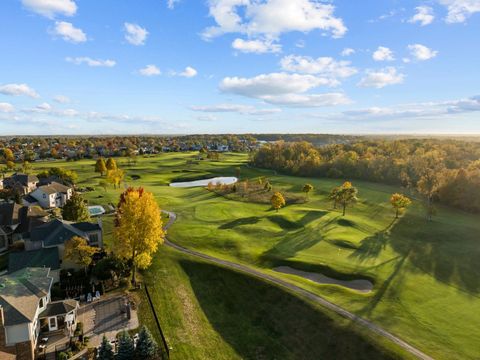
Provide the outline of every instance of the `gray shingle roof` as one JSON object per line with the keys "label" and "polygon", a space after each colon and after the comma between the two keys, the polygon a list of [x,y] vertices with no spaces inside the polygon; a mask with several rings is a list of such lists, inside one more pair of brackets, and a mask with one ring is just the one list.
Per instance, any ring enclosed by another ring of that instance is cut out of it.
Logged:
{"label": "gray shingle roof", "polygon": [[8,326],[31,322],[34,320],[38,306],[40,298],[47,295],[50,290],[53,280],[49,275],[50,269],[46,268],[26,268],[19,271],[6,275],[0,277],[0,306],[2,306],[4,313],[5,325]]}
{"label": "gray shingle roof", "polygon": [[61,315],[66,314],[75,309],[78,307],[78,302],[75,300],[67,299],[69,300],[64,300],[60,301],[52,302],[48,304],[46,309],[40,314],[39,318],[43,318],[51,316]]}
{"label": "gray shingle roof", "polygon": [[69,187],[64,185],[57,182],[53,182],[48,185],[44,185],[37,188],[48,194],[63,193],[68,193],[66,192],[70,189]]}
{"label": "gray shingle roof", "polygon": [[52,270],[56,270],[60,268],[60,264],[58,252],[58,248],[43,248],[38,250],[30,251],[10,252],[8,260],[8,268],[9,272],[14,272],[22,269],[28,267],[46,267]]}
{"label": "gray shingle roof", "polygon": [[56,219],[41,226],[38,226],[31,231],[30,236],[30,241],[42,241],[45,247],[53,246],[61,244],[70,239],[74,236],[79,236],[87,239],[86,233],[82,231],[73,226],[67,222]]}

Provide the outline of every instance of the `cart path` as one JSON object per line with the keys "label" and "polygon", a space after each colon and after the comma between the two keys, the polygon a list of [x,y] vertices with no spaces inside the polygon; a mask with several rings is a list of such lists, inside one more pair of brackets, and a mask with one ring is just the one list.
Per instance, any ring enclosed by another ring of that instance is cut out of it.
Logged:
{"label": "cart path", "polygon": [[[170,247],[175,249],[183,253],[210,261],[228,268],[243,272],[269,282],[276,284],[304,297],[315,303],[319,304],[341,316],[342,316],[358,324],[367,328],[373,332],[386,338],[420,359],[427,360],[434,360],[432,358],[418,349],[396,336],[372,322],[356,315],[327,300],[322,297],[284,280],[275,277],[261,272],[247,266],[221,259],[193,250],[188,249],[173,243],[165,239],[165,244]],[[165,210],[161,211],[169,215],[168,223],[164,227],[165,230],[172,226],[177,217],[175,213]]]}

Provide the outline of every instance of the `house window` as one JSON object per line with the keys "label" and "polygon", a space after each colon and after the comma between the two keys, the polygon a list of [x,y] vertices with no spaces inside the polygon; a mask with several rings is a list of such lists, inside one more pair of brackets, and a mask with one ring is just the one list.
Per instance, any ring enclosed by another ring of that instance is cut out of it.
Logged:
{"label": "house window", "polygon": [[56,317],[55,319],[55,317],[51,317],[50,319],[49,317],[50,328],[53,329],[57,327]]}
{"label": "house window", "polygon": [[98,234],[89,234],[89,239],[90,245],[97,245],[98,243]]}
{"label": "house window", "polygon": [[39,302],[39,307],[42,308],[44,307],[44,301],[42,297]]}

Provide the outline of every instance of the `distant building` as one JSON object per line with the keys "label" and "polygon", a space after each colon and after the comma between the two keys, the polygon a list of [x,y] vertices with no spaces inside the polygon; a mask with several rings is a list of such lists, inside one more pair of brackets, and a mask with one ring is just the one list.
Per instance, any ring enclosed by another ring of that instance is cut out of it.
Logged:
{"label": "distant building", "polygon": [[71,198],[73,192],[72,188],[56,182],[52,182],[51,184],[38,187],[37,189],[30,194],[31,197],[38,201],[39,205],[45,208],[63,207],[67,201]]}
{"label": "distant building", "polygon": [[[25,249],[27,253],[24,255],[28,257],[28,253],[35,251],[42,249],[56,248],[58,256],[60,260],[62,268],[76,268],[76,265],[64,259],[65,242],[76,236],[84,238],[90,246],[103,248],[103,241],[101,219],[96,223],[84,222],[74,223],[63,220],[56,219],[35,228],[30,233],[29,238],[25,238]],[[46,266],[47,264],[42,264]]]}
{"label": "distant building", "polygon": [[34,228],[47,222],[48,220],[48,214],[42,209],[38,207],[30,207],[24,206],[14,203],[2,203],[0,206],[0,252],[7,250],[9,245],[18,240],[22,239],[24,233],[28,233]]}
{"label": "distant building", "polygon": [[62,330],[66,332],[72,332],[76,326],[77,318],[78,302],[74,300],[67,300],[52,302],[50,293],[53,281],[49,268],[26,268],[0,277],[0,355],[2,359],[10,358],[20,360],[33,360],[35,356],[35,349],[40,333]]}
{"label": "distant building", "polygon": [[20,193],[21,195],[25,195],[33,191],[37,188],[37,184],[39,181],[38,177],[34,175],[20,174],[16,173],[11,176],[3,179],[3,184],[4,188],[13,189]]}

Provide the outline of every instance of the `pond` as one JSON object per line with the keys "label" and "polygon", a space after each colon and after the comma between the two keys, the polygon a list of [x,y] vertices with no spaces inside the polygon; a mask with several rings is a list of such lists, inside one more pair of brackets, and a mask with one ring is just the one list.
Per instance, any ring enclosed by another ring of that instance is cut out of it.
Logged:
{"label": "pond", "polygon": [[171,188],[172,187],[203,187],[208,186],[209,183],[218,184],[223,184],[228,185],[236,183],[239,180],[235,177],[215,177],[213,178],[205,179],[190,181],[182,182],[170,183]]}
{"label": "pond", "polygon": [[98,216],[106,213],[105,209],[102,206],[98,205],[93,205],[95,206],[88,206],[88,210],[91,216]]}

